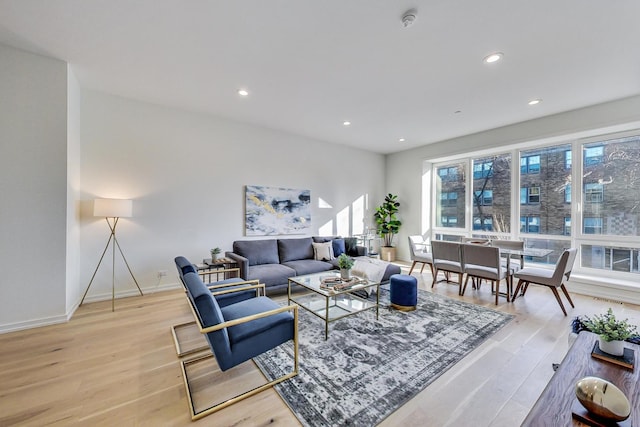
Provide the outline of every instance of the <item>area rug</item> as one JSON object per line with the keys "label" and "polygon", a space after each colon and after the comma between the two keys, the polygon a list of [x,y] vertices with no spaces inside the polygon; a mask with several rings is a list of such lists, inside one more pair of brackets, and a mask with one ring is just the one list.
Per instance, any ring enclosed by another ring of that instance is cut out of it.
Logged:
{"label": "area rug", "polygon": [[[324,322],[304,309],[299,309],[299,375],[274,387],[303,426],[374,426],[418,393],[512,319],[511,315],[419,290],[417,311],[401,312],[389,307],[389,290],[381,289],[381,303],[379,321],[371,310],[330,323],[328,340],[324,340]],[[255,358],[255,362],[268,379],[274,378],[291,371],[293,345],[289,343]]]}

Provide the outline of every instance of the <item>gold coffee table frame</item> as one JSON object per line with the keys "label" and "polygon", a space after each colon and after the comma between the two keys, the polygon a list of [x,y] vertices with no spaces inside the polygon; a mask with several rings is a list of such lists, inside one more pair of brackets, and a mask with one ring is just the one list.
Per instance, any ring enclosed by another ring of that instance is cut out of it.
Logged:
{"label": "gold coffee table frame", "polygon": [[[367,310],[375,309],[377,320],[379,317],[379,306],[380,284],[369,280],[365,282],[340,290],[321,289],[322,279],[329,277],[339,277],[339,273],[329,271],[288,278],[288,304],[293,302],[321,319],[325,321],[325,341],[328,337],[329,323]],[[353,294],[354,291],[370,289],[376,287],[376,299],[375,303],[366,299]],[[297,286],[309,291],[301,294],[292,295],[292,292]]]}

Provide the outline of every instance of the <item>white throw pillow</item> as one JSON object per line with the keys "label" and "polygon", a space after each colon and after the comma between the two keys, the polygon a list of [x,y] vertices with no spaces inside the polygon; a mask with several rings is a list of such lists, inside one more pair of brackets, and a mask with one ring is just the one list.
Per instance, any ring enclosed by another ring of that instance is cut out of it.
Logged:
{"label": "white throw pillow", "polygon": [[328,261],[334,259],[333,249],[331,241],[323,243],[312,243],[314,251],[314,256],[315,260]]}

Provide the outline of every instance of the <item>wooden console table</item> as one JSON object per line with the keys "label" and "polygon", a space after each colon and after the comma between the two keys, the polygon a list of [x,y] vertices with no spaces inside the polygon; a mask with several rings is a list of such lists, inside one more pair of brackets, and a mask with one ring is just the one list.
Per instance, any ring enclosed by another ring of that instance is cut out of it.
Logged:
{"label": "wooden console table", "polygon": [[631,402],[631,414],[629,418],[632,426],[640,426],[640,368],[638,364],[640,359],[640,346],[626,342],[625,346],[635,350],[635,371],[631,371],[607,362],[601,361],[592,357],[591,353],[594,343],[597,339],[597,335],[585,331],[580,333],[542,394],[524,421],[522,426],[585,426],[572,418],[572,406],[575,399],[575,385],[581,379],[587,376],[595,376],[609,381],[618,387]]}

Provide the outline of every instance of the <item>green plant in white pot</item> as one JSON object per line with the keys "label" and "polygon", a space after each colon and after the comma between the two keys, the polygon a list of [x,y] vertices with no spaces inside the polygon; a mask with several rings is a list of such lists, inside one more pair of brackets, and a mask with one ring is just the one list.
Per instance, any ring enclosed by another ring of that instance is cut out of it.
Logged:
{"label": "green plant in white pot", "polygon": [[338,266],[340,269],[341,278],[347,280],[350,278],[350,271],[354,264],[353,259],[343,252],[338,258]]}
{"label": "green plant in white pot", "polygon": [[214,247],[216,248],[212,248],[210,251],[212,262],[216,261],[217,257],[221,252],[221,249],[218,247]]}
{"label": "green plant in white pot", "polygon": [[637,333],[637,327],[628,323],[628,319],[617,320],[611,308],[609,308],[606,314],[600,315],[595,315],[592,317],[586,317],[582,322],[589,330],[599,336],[599,344],[600,350],[611,355],[620,356],[624,355],[624,341]]}

